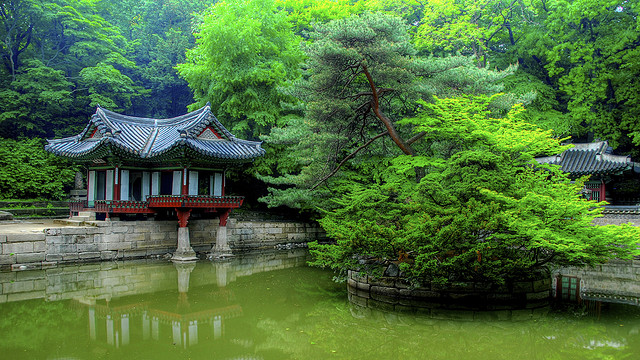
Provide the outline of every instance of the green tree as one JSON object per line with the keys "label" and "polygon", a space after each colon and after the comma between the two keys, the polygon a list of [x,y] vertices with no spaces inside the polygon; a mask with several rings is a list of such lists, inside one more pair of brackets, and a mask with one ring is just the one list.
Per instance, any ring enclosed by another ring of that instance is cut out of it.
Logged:
{"label": "green tree", "polygon": [[[8,1],[0,5],[0,16],[3,20],[3,25],[0,29],[1,49],[0,81],[4,95],[0,100],[0,129],[2,136],[17,138],[24,136],[44,136],[51,137],[57,134],[66,134],[85,124],[87,115],[92,111],[92,98],[100,97],[104,106],[115,104],[114,109],[128,108],[127,100],[122,98],[121,93],[128,90],[116,90],[98,86],[91,91],[86,83],[89,72],[92,81],[103,84],[118,80],[120,86],[127,83],[127,77],[122,71],[131,68],[131,63],[126,60],[123,49],[127,47],[126,39],[120,35],[120,31],[98,14],[95,2],[87,0],[63,0],[35,1]],[[103,63],[113,67],[108,70],[104,68]]]}
{"label": "green tree", "polygon": [[148,95],[132,99],[132,113],[150,117],[172,117],[185,113],[187,105],[193,103],[193,97],[186,81],[180,78],[175,68],[176,64],[185,63],[185,52],[196,44],[192,29],[200,20],[199,13],[212,4],[215,0],[142,0],[124,0],[116,2],[103,2],[99,4],[101,13],[105,18],[118,27],[129,43],[127,50],[127,58],[135,62],[138,67],[129,69],[124,73],[131,78],[137,86],[141,86],[148,90]]}
{"label": "green tree", "polygon": [[[415,126],[415,131],[426,132],[422,141],[428,144],[418,156],[401,156],[383,160],[391,166],[379,167],[380,172],[372,172],[367,181],[357,183],[338,200],[339,207],[321,219],[321,224],[338,244],[312,246],[316,265],[329,266],[342,272],[360,267],[357,260],[373,258],[381,262],[399,261],[404,275],[416,284],[432,282],[447,283],[475,280],[498,284],[528,277],[558,265],[594,265],[613,257],[628,258],[637,253],[636,241],[640,229],[630,226],[592,226],[592,220],[602,212],[597,203],[581,198],[580,192],[584,179],[573,182],[556,167],[537,165],[533,156],[561,152],[560,140],[553,138],[549,132],[522,121],[522,106],[517,106],[504,117],[493,117],[490,110],[491,97],[463,97],[437,100],[433,103],[422,103],[425,109],[416,117],[402,121]],[[425,175],[416,183],[415,168],[424,169]]]}
{"label": "green tree", "polygon": [[630,145],[640,145],[640,128],[637,119],[640,114],[640,108],[637,98],[640,88],[639,69],[636,59],[640,54],[640,28],[637,21],[640,5],[636,2],[571,0],[569,1],[556,0],[548,2],[544,16],[545,30],[537,40],[529,39],[527,45],[535,41],[548,76],[557,81],[557,89],[564,100],[568,114],[571,118],[584,124],[595,136],[607,139],[615,147],[622,146],[630,151]]}
{"label": "green tree", "polygon": [[228,0],[219,2],[212,7],[203,15],[201,23],[196,34],[197,46],[187,52],[187,62],[176,67],[181,76],[187,80],[196,100],[195,106],[201,106],[210,101],[217,116],[240,136],[244,135],[258,135],[267,131],[283,114],[282,103],[295,103],[296,99],[285,93],[281,88],[286,82],[299,76],[298,65],[303,58],[299,45],[299,39],[293,32],[287,18],[287,13],[277,9],[272,0],[254,0],[250,1]]}
{"label": "green tree", "polygon": [[417,108],[416,99],[428,99],[434,94],[450,96],[466,93],[494,93],[501,89],[499,81],[510,72],[494,72],[476,67],[470,58],[460,56],[443,58],[419,57],[411,44],[406,25],[401,18],[377,13],[366,13],[317,25],[310,35],[310,42],[304,46],[308,59],[303,79],[295,83],[295,95],[306,103],[305,118],[291,119],[283,126],[273,129],[269,137],[264,137],[268,142],[290,146],[281,159],[277,169],[263,170],[261,178],[275,186],[264,200],[271,206],[286,204],[290,206],[305,207],[304,202],[313,199],[317,206],[318,199],[332,196],[332,190],[319,186],[332,177],[348,162],[359,163],[363,152],[368,156],[383,156],[399,154],[417,155],[412,145],[422,134],[412,135],[409,126],[398,127],[397,121],[403,117],[413,115]]}
{"label": "green tree", "polygon": [[67,127],[63,120],[72,107],[71,91],[73,84],[66,79],[63,72],[43,65],[39,60],[32,60],[27,62],[16,75],[14,81],[9,82],[7,86],[0,90],[0,136],[8,138],[21,134],[44,136],[53,136],[56,129]]}

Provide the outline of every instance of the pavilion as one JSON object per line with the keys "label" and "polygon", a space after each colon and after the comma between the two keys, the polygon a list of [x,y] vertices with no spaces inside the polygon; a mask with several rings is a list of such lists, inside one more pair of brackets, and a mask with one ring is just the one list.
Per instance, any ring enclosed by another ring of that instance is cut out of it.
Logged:
{"label": "pavilion", "polygon": [[637,205],[638,199],[618,191],[619,185],[627,179],[637,179],[637,166],[629,156],[613,155],[612,150],[607,141],[599,141],[591,143],[577,143],[571,148],[566,150],[560,154],[536,158],[536,162],[558,165],[573,178],[584,176],[591,176],[585,184],[585,195],[589,200],[606,201],[613,205]]}
{"label": "pavilion", "polygon": [[126,116],[99,107],[83,131],[75,136],[48,141],[45,150],[85,165],[87,172],[87,200],[72,202],[70,209],[72,215],[82,211],[92,211],[108,220],[112,216],[126,214],[165,214],[178,216],[178,245],[172,259],[180,261],[196,260],[196,255],[190,245],[187,223],[192,212],[213,213],[218,215],[220,225],[212,253],[226,253],[230,251],[226,239],[226,224],[230,211],[242,205],[243,197],[226,195],[226,172],[231,167],[250,162],[266,153],[259,142],[237,139],[218,121],[208,104],[200,109],[178,117],[167,119],[155,119]]}

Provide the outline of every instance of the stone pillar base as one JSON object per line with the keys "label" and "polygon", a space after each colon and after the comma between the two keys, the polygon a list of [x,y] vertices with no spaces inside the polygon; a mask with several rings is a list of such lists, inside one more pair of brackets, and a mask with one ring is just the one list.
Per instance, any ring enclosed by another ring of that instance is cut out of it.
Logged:
{"label": "stone pillar base", "polygon": [[224,258],[233,257],[232,251],[227,242],[227,231],[226,226],[219,226],[216,236],[216,242],[208,254],[208,259],[219,259]]}
{"label": "stone pillar base", "polygon": [[179,262],[188,261],[193,261],[198,259],[195,252],[190,244],[189,231],[188,227],[178,227],[178,246],[171,259],[173,261],[181,261]]}

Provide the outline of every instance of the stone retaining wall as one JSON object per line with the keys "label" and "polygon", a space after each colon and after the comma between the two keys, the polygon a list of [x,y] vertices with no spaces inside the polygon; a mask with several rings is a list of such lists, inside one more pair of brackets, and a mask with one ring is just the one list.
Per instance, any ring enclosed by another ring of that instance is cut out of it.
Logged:
{"label": "stone retaining wall", "polygon": [[597,265],[593,267],[567,267],[556,270],[553,275],[554,282],[553,285],[554,292],[556,292],[559,285],[557,282],[560,277],[574,277],[579,279],[579,294],[582,299],[612,302],[628,303],[636,305],[640,305],[640,261],[636,260],[622,261],[624,260],[612,260],[605,264]]}
{"label": "stone retaining wall", "polygon": [[347,282],[350,301],[358,305],[386,310],[414,311],[418,308],[424,311],[457,310],[510,310],[544,308],[548,307],[551,294],[551,278],[532,281],[517,282],[509,286],[504,286],[496,288],[480,283],[466,283],[456,286],[450,286],[444,287],[433,284],[427,287],[411,288],[407,282],[399,277],[385,277],[375,278],[362,274],[357,271],[349,271]]}
{"label": "stone retaining wall", "polygon": [[630,223],[635,226],[640,226],[640,214],[632,213],[628,213],[618,212],[614,213],[605,211],[602,217],[597,218],[593,220],[593,224],[598,225],[620,225],[624,223]]}
{"label": "stone retaining wall", "polygon": [[[173,220],[169,221],[98,221],[92,222],[92,226],[62,227],[46,229],[40,233],[0,234],[0,268],[33,268],[53,266],[63,263],[138,258],[162,255],[176,251],[177,242],[177,222]],[[233,251],[271,249],[281,244],[304,246],[306,242],[325,239],[324,233],[317,225],[291,221],[248,221],[229,219],[227,226],[227,241]],[[189,222],[191,245],[197,253],[206,253],[214,246],[219,224],[217,219],[211,220],[194,220]]]}

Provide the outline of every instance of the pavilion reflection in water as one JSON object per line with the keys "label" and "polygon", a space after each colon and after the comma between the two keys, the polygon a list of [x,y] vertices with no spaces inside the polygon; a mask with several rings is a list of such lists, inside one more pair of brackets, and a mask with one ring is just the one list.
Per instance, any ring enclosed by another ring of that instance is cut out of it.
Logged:
{"label": "pavilion reflection in water", "polygon": [[[92,341],[105,344],[117,348],[124,347],[133,343],[150,341],[187,348],[196,345],[202,341],[213,341],[222,339],[225,333],[225,328],[228,321],[243,316],[243,308],[237,303],[233,291],[227,288],[227,284],[234,281],[237,277],[267,271],[299,266],[304,262],[305,256],[294,256],[282,261],[262,262],[269,265],[250,269],[232,262],[173,263],[177,276],[177,293],[167,291],[143,296],[131,295],[113,298],[111,295],[95,297],[89,296],[74,299],[74,306],[87,314],[88,335]],[[198,284],[203,284],[202,278],[208,278],[211,286],[206,286],[195,291],[189,292],[192,273],[197,266],[205,269],[200,274]]]}

